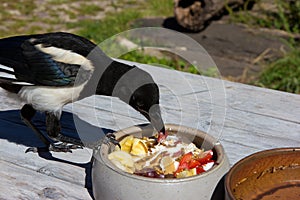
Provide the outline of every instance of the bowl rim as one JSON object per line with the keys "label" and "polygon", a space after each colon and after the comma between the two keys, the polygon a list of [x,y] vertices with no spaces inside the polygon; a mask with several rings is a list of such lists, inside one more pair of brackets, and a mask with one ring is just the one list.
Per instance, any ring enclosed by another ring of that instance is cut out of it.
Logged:
{"label": "bowl rim", "polygon": [[[205,139],[209,139],[211,142],[214,141],[213,148],[215,148],[217,152],[219,152],[222,154],[218,155],[217,161],[218,161],[211,169],[206,172],[194,176],[182,178],[156,178],[146,177],[128,173],[116,167],[111,163],[108,158],[103,157],[100,152],[101,150],[102,145],[105,145],[105,143],[101,142],[98,149],[95,151],[94,149],[94,155],[98,161],[101,161],[103,165],[107,167],[115,173],[122,175],[120,176],[125,176],[132,179],[136,179],[142,181],[160,183],[175,183],[190,182],[208,176],[216,171],[220,168],[222,167],[223,163],[225,163],[227,158],[225,152],[225,151],[221,143],[218,141],[212,136],[203,131],[193,128],[181,125],[179,125],[167,123],[166,125],[165,123],[166,130],[172,130],[176,129],[176,131],[181,129],[177,129],[179,128],[183,128],[185,130],[191,130],[195,132],[198,136],[203,135],[205,136]],[[118,131],[114,132],[116,134],[122,132],[133,132],[146,125],[136,125],[126,128],[122,129]],[[105,162],[109,161],[108,163]]]}
{"label": "bowl rim", "polygon": [[239,166],[244,164],[253,159],[254,158],[259,158],[271,155],[274,153],[291,152],[299,151],[300,153],[300,147],[281,147],[279,148],[275,148],[263,150],[256,152],[245,157],[240,160],[233,165],[230,169],[226,175],[224,184],[225,186],[225,192],[228,194],[226,194],[229,198],[233,200],[236,199],[234,195],[233,194],[232,189],[230,186],[230,184],[232,177],[233,174]]}

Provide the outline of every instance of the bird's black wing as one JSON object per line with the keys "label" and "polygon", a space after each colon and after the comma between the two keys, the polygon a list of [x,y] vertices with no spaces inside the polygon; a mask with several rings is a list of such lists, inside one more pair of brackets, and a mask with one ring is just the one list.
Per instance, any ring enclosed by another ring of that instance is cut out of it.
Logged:
{"label": "bird's black wing", "polygon": [[26,81],[30,81],[30,83],[34,83],[36,85],[59,86],[70,85],[71,81],[70,77],[65,74],[60,67],[59,63],[54,60],[51,55],[45,53],[39,50],[27,39],[21,46],[25,62],[30,71],[30,75],[27,73],[18,73],[18,70],[16,70],[16,78]]}
{"label": "bird's black wing", "polygon": [[[1,39],[0,40],[0,82],[9,84],[28,85],[59,86],[64,86],[73,85],[78,71],[80,67],[80,64],[64,62],[55,60],[52,55],[37,48],[37,44],[44,48],[51,47],[57,48],[59,50],[66,50],[66,53],[71,52],[75,49],[75,54],[83,56],[89,52],[95,45],[84,38],[70,34],[64,33],[49,33],[51,34],[46,34],[27,36],[19,36]],[[81,45],[89,45],[85,47]]]}

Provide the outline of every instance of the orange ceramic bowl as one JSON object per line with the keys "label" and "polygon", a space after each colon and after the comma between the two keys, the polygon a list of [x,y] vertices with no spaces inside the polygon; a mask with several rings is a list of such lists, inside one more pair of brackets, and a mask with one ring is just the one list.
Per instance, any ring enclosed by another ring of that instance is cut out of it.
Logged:
{"label": "orange ceramic bowl", "polygon": [[279,148],[275,149],[262,151],[251,155],[241,160],[232,167],[227,175],[225,180],[226,200],[275,200],[300,200],[300,148]]}

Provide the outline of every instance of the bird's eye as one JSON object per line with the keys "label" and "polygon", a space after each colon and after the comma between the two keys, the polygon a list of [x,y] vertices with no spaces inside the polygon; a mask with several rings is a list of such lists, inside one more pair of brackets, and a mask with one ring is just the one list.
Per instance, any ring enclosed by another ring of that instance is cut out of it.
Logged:
{"label": "bird's eye", "polygon": [[142,102],[137,102],[137,106],[139,107],[143,107],[144,105],[144,103]]}

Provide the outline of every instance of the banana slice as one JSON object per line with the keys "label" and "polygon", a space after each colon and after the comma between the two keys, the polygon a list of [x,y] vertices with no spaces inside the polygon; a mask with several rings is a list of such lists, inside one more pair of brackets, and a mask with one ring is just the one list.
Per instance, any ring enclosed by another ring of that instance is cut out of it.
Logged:
{"label": "banana slice", "polygon": [[118,160],[112,159],[114,160],[111,160],[113,164],[119,168],[120,169],[126,172],[133,174],[134,172],[134,168],[127,167],[121,164],[122,163]]}
{"label": "banana slice", "polygon": [[175,162],[173,158],[169,156],[166,156],[162,158],[160,164],[161,167],[164,172],[164,174],[171,174],[176,170],[175,166]]}
{"label": "banana slice", "polygon": [[121,150],[126,152],[129,153],[131,151],[133,143],[134,137],[131,135],[128,136],[121,140],[119,144],[120,144],[121,148]]}
{"label": "banana slice", "polygon": [[143,140],[136,138],[134,138],[133,141],[132,147],[130,153],[133,155],[138,155],[136,156],[143,155],[144,155],[148,153],[148,148],[146,144]]}
{"label": "banana slice", "polygon": [[186,170],[185,170],[181,172],[176,175],[176,178],[183,178],[192,176],[197,175],[196,168],[192,168],[194,169]]}
{"label": "banana slice", "polygon": [[117,161],[122,165],[129,168],[134,168],[134,162],[132,156],[128,153],[124,151],[115,151],[111,153],[108,156],[108,157],[112,162]]}

